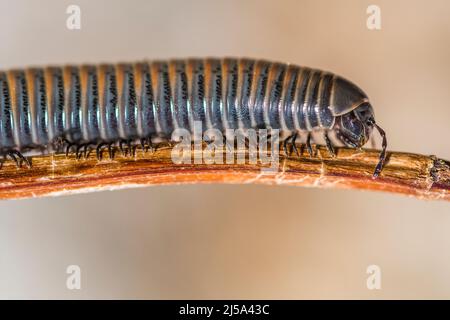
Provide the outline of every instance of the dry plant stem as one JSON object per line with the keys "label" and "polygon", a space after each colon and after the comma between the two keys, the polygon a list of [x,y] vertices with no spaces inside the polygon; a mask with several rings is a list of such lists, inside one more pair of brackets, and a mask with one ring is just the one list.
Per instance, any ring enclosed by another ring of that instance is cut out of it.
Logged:
{"label": "dry plant stem", "polygon": [[395,152],[389,153],[387,162],[379,178],[372,178],[374,168],[378,161],[379,151],[337,148],[337,157],[331,157],[324,147],[318,145],[315,157],[310,157],[303,151],[300,157],[294,154],[286,158],[280,151],[279,168],[277,172],[265,172],[261,170],[264,166],[260,164],[248,164],[248,159],[242,164],[174,164],[171,159],[171,148],[167,145],[160,145],[156,152],[147,152],[137,151],[136,156],[127,158],[117,153],[114,160],[106,159],[98,163],[94,151],[85,159],[77,160],[73,154],[66,159],[65,155],[49,155],[33,157],[31,170],[25,167],[18,168],[10,161],[6,162],[0,172],[0,199],[13,199],[46,196],[51,196],[152,185],[208,183],[259,184],[305,186],[375,190],[408,195],[423,199],[437,199],[450,200],[450,163],[432,156]]}

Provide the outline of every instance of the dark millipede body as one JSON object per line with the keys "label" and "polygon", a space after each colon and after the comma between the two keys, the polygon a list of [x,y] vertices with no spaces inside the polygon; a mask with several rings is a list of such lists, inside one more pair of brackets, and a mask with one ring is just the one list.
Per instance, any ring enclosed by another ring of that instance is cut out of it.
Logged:
{"label": "dark millipede body", "polygon": [[76,148],[77,153],[90,146],[97,146],[97,153],[108,146],[111,155],[111,145],[117,142],[129,144],[135,140],[150,144],[153,137],[169,138],[174,129],[183,128],[192,131],[195,121],[201,121],[203,130],[214,128],[223,131],[227,129],[278,129],[291,134],[285,141],[294,143],[298,135],[305,134],[308,151],[311,152],[311,131],[319,131],[323,133],[329,151],[335,153],[327,133],[334,132],[337,138],[346,145],[357,148],[362,147],[368,140],[375,126],[383,137],[383,148],[374,176],[378,176],[382,168],[386,152],[386,138],[384,132],[375,122],[372,108],[365,93],[351,82],[331,73],[309,68],[260,60],[227,58],[215,60],[211,58],[144,62],[132,64],[75,66],[36,68],[0,72],[0,155],[27,161],[22,152],[53,148],[56,143],[64,143],[67,149]]}

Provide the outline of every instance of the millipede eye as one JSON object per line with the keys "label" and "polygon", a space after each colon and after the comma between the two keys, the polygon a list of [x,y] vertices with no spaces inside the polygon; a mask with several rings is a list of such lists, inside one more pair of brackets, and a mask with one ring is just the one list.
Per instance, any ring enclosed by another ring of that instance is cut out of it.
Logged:
{"label": "millipede eye", "polygon": [[375,121],[373,117],[371,117],[366,121],[366,125],[371,126],[373,126],[375,123]]}

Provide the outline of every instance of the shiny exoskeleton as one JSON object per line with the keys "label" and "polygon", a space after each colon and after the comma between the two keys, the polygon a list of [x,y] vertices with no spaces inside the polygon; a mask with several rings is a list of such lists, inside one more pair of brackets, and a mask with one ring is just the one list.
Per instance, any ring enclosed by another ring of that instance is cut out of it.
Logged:
{"label": "shiny exoskeleton", "polygon": [[328,149],[334,155],[334,149],[327,133],[335,132],[337,138],[347,146],[360,148],[368,141],[374,127],[378,129],[383,138],[383,149],[373,176],[378,176],[384,163],[386,152],[386,138],[384,132],[375,122],[373,110],[365,93],[354,84],[334,74],[310,68],[260,60],[227,58],[223,59],[195,59],[143,62],[133,64],[73,66],[38,68],[0,72],[0,155],[8,156],[15,160],[28,161],[21,153],[32,150],[54,149],[55,144],[64,143],[68,153],[73,147],[78,156],[90,146],[97,146],[97,155],[100,159],[103,148],[107,148],[112,158],[112,146],[116,143],[131,145],[131,141],[141,140],[142,145],[149,145],[154,137],[170,138],[174,129],[181,128],[193,130],[194,121],[201,121],[203,130],[213,128],[221,130],[258,128],[277,129],[291,133],[284,143],[292,142],[295,149],[295,142],[299,134],[305,134],[308,152],[312,155],[311,132],[316,131],[322,132]]}

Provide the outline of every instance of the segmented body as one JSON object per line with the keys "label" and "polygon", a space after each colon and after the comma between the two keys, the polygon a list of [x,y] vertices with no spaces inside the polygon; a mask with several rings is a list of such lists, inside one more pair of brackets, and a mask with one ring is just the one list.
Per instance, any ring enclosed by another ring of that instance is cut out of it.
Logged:
{"label": "segmented body", "polygon": [[201,121],[203,129],[215,128],[221,130],[228,129],[269,128],[293,131],[310,131],[314,129],[332,129],[335,119],[331,100],[335,75],[330,73],[299,66],[248,59],[191,59],[185,60],[161,61],[114,65],[50,67],[43,69],[38,68],[0,72],[0,150],[26,150],[46,146],[57,138],[63,138],[74,144],[109,142],[158,136],[169,137],[174,129],[181,128],[192,130],[194,121]]}
{"label": "segmented body", "polygon": [[335,132],[338,140],[351,147],[362,147],[370,137],[373,127],[378,130],[383,139],[379,162],[373,176],[378,177],[385,160],[387,143],[385,132],[376,124],[372,108],[365,93],[353,83],[331,73],[315,69],[261,60],[227,58],[223,59],[210,58],[144,62],[132,64],[68,66],[62,67],[33,68],[0,72],[0,155],[9,156],[19,164],[18,159],[29,162],[21,153],[31,150],[54,150],[63,144],[67,154],[72,146],[79,158],[82,147],[85,155],[89,147],[96,146],[97,156],[101,160],[102,148],[107,147],[111,158],[113,154],[112,145],[118,142],[121,149],[124,141],[132,155],[132,141],[140,139],[143,149],[155,136],[170,140],[174,130],[181,128],[193,132],[200,122],[202,130],[215,129],[223,131],[227,129],[276,129],[290,133],[283,145],[287,155],[286,143],[290,141],[297,152],[295,142],[299,132],[307,133],[306,144],[308,152],[312,156],[311,131],[321,130],[328,149],[333,156],[334,150],[327,132]]}

